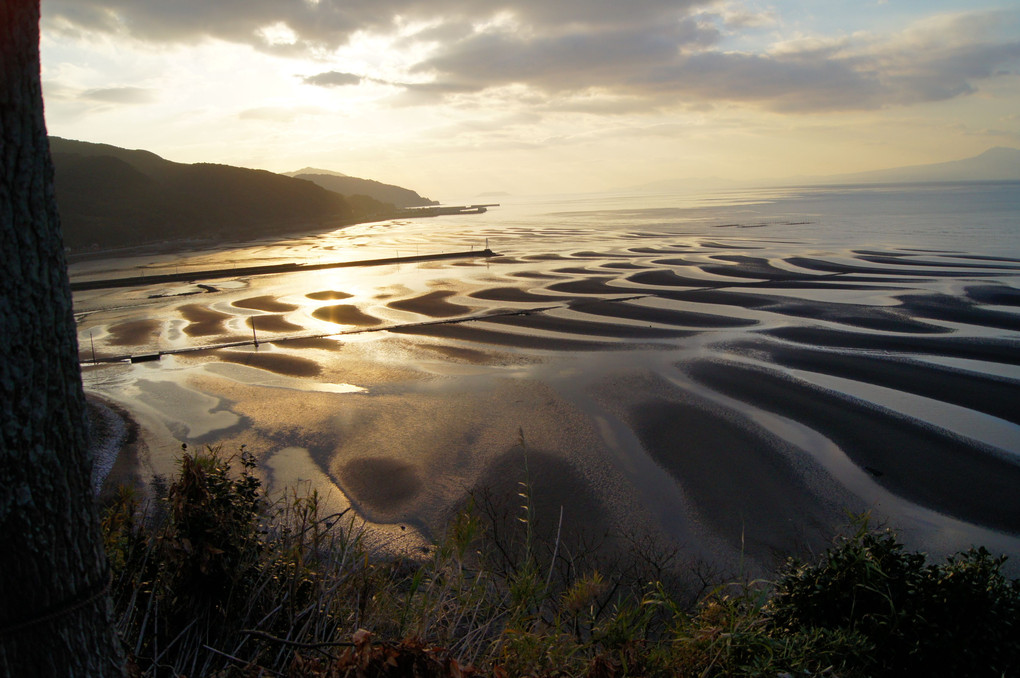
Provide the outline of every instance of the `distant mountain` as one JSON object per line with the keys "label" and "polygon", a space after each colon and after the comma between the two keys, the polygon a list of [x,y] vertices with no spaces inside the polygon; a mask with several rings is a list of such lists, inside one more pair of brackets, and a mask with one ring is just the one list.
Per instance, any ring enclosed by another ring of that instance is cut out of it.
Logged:
{"label": "distant mountain", "polygon": [[388,203],[400,208],[439,205],[437,201],[430,200],[409,189],[376,181],[347,176],[339,173],[311,168],[306,168],[297,172],[287,173],[288,176],[312,182],[326,189],[348,196],[365,196],[381,202]]}
{"label": "distant mountain", "polygon": [[282,173],[284,176],[295,177],[302,174],[317,174],[341,177],[347,177],[348,175],[338,172],[330,170],[310,167],[306,167],[293,172],[288,172]]}
{"label": "distant mountain", "polygon": [[394,207],[365,197],[350,199],[312,183],[265,171],[214,164],[184,164],[168,161],[150,152],[51,137],[50,142],[55,169],[55,190],[66,245],[73,250],[117,247],[191,239],[257,238],[297,230],[325,229],[375,218],[384,218]]}
{"label": "distant mountain", "polygon": [[827,184],[840,183],[852,184],[875,183],[907,183],[1020,180],[1020,150],[1006,147],[994,147],[974,157],[949,162],[901,167],[866,172],[797,179],[806,183],[823,183]]}

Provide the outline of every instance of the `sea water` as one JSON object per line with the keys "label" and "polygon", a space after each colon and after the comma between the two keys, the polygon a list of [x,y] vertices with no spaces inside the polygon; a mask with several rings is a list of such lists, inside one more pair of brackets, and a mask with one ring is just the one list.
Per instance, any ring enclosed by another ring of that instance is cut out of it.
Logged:
{"label": "sea water", "polygon": [[[104,355],[166,352],[158,363],[85,366],[85,388],[122,406],[143,424],[141,465],[150,472],[169,472],[181,443],[239,445],[260,451],[266,469],[278,468],[282,456],[307,462],[307,476],[332,484],[371,520],[435,529],[462,492],[502,469],[520,433],[547,458],[564,461],[562,487],[587,487],[613,527],[651,529],[726,561],[748,547],[756,558],[818,540],[842,508],[873,509],[909,534],[913,544],[944,554],[978,542],[1017,553],[1020,518],[970,500],[992,490],[925,474],[924,454],[885,465],[860,448],[881,444],[874,431],[932,441],[942,454],[974,455],[976,467],[1010,470],[1020,457],[1020,427],[1003,403],[1015,402],[1020,382],[1020,183],[995,183],[735,189],[701,194],[603,194],[504,198],[486,214],[360,224],[324,233],[183,253],[140,255],[73,266],[72,277],[223,268],[225,262],[263,263],[348,261],[490,248],[498,257],[320,271],[216,281],[211,289],[185,284],[77,294],[75,300],[84,363],[91,343]],[[679,433],[664,443],[653,429],[671,419],[701,423],[738,448],[733,456],[719,455]],[[384,502],[370,492],[372,468],[408,479],[406,492]],[[331,303],[356,307],[370,325],[337,325],[314,314]],[[196,304],[214,314],[219,331],[195,335],[180,308]],[[786,400],[827,408],[827,419],[761,401],[758,381]],[[258,348],[215,348],[251,335],[250,317],[291,330],[264,333]],[[139,320],[155,320],[154,329],[124,346],[117,331]],[[861,443],[851,440],[839,421],[843,409],[861,423]],[[265,297],[290,310],[269,314],[242,302]],[[437,292],[451,305],[434,311],[424,302]]]}

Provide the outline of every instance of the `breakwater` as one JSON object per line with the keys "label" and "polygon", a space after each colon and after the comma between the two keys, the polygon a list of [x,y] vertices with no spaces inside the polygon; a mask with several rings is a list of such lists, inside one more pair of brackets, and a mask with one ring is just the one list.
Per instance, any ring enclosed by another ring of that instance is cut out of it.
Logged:
{"label": "breakwater", "polygon": [[71,281],[71,292],[130,287],[155,284],[193,282],[217,279],[244,277],[351,267],[375,266],[476,257],[491,257],[498,256],[489,247],[481,250],[459,251],[455,252],[362,260],[312,264],[289,262],[291,263],[230,268],[213,269],[196,271],[90,280]]}

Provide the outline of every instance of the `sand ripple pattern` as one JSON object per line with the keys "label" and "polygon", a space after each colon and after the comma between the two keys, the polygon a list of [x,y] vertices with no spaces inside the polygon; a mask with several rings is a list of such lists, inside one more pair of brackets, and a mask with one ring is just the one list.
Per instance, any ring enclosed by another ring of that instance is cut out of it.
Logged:
{"label": "sand ripple pattern", "polygon": [[[517,456],[492,453],[524,423],[546,437],[542,454],[558,489],[582,518],[611,513],[611,501],[591,489],[591,468],[612,469],[662,523],[683,524],[671,534],[693,542],[720,540],[730,552],[761,557],[825,547],[832,530],[845,523],[844,511],[880,507],[885,515],[933,534],[1020,544],[1020,260],[943,251],[874,248],[819,253],[802,243],[737,237],[712,239],[636,231],[560,246],[577,231],[543,229],[541,241],[505,256],[356,272],[324,278],[299,278],[197,303],[173,302],[167,321],[116,318],[94,333],[100,351],[202,345],[233,374],[267,374],[298,394],[304,384],[349,381],[366,387],[367,394],[344,400],[341,419],[359,423],[384,417],[390,425],[346,424],[338,444],[333,409],[323,431],[295,434],[361,508],[382,520],[403,520],[445,505],[439,489],[511,478]],[[243,346],[258,331],[261,348]],[[688,530],[687,523],[707,526],[706,533]],[[414,385],[426,375],[428,389]]]}
{"label": "sand ripple pattern", "polygon": [[[429,337],[492,351],[510,349],[539,358],[558,352],[655,350],[670,357],[657,376],[671,387],[640,402],[622,417],[648,453],[686,489],[696,512],[731,535],[741,534],[734,515],[772,513],[770,520],[746,523],[744,536],[764,549],[797,537],[783,526],[804,523],[803,506],[825,506],[825,495],[802,500],[827,483],[867,502],[886,497],[1002,533],[1020,534],[1020,352],[1020,261],[950,252],[861,250],[823,255],[758,256],[752,246],[735,253],[731,244],[703,241],[697,244],[643,246],[603,253],[588,250],[492,261],[488,285],[456,298],[472,305],[472,322],[430,323],[393,328],[392,333]],[[754,424],[771,416],[798,425],[839,449],[839,459],[820,459],[811,445]],[[831,518],[824,509],[810,510],[806,520],[822,523]],[[696,430],[712,434],[700,443],[691,434]],[[677,440],[685,441],[687,454],[677,457]],[[856,468],[849,481],[841,468]],[[414,310],[414,302],[400,302],[399,307]],[[821,485],[805,477],[827,478]]]}

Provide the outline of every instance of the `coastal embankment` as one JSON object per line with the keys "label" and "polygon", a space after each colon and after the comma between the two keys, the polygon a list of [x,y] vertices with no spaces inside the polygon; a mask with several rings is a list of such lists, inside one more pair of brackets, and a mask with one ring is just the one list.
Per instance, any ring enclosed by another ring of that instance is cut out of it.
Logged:
{"label": "coastal embankment", "polygon": [[292,263],[215,269],[195,271],[89,280],[71,281],[71,292],[130,287],[145,285],[187,282],[193,283],[207,280],[323,270],[327,269],[414,263],[473,257],[490,257],[499,256],[486,247],[482,250],[476,250],[363,260],[312,264]]}

